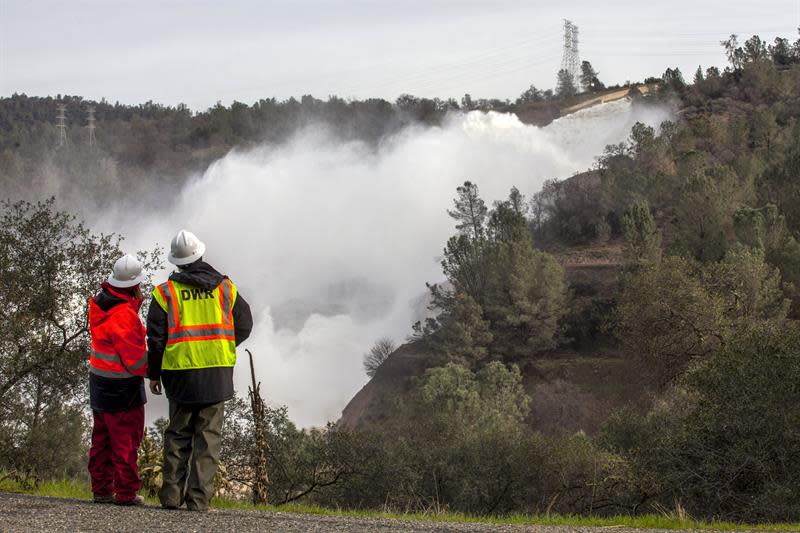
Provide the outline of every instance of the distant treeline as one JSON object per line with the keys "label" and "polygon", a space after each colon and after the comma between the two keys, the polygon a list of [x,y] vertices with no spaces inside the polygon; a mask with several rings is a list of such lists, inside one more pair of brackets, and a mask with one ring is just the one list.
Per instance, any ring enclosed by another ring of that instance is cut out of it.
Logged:
{"label": "distant treeline", "polygon": [[[78,96],[34,97],[15,95],[0,101],[0,194],[33,198],[54,193],[80,194],[101,202],[118,195],[141,193],[157,188],[161,190],[179,187],[185,178],[195,172],[201,172],[212,162],[233,148],[284,142],[300,129],[311,124],[329,127],[333,135],[344,141],[356,140],[374,144],[414,122],[439,123],[448,109],[443,102],[402,98],[395,104],[379,99],[349,102],[334,96],[323,102],[310,96],[282,101],[263,99],[250,106],[236,101],[228,107],[218,104],[204,112],[193,113],[185,106],[166,106],[150,102],[135,106],[87,101]],[[58,149],[57,107],[65,103],[68,129],[66,146]],[[95,106],[97,144],[91,148],[88,144],[87,109],[89,105]]]}

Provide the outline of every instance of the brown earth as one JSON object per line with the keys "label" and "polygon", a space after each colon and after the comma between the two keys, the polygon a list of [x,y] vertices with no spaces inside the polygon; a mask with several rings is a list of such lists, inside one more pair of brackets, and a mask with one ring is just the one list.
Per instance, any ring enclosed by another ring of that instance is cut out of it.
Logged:
{"label": "brown earth", "polygon": [[546,100],[519,105],[514,112],[522,123],[543,127],[558,118],[591,106],[613,101],[628,97],[632,92],[638,96],[646,95],[654,92],[658,85],[639,84],[635,86],[610,89],[605,91],[594,93],[581,93],[572,97],[553,100]]}

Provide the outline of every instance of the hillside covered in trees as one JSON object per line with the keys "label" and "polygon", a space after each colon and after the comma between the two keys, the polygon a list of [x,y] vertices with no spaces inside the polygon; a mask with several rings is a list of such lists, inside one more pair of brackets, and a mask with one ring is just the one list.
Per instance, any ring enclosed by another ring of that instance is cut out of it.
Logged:
{"label": "hillside covered in trees", "polygon": [[[513,188],[507,198],[482,198],[479,178],[459,186],[448,210],[455,230],[443,247],[441,267],[447,282],[429,285],[430,316],[414,326],[414,335],[398,349],[382,339],[367,356],[371,380],[346,409],[341,422],[303,431],[293,425],[285,408],[266,410],[270,502],[302,501],[338,508],[382,508],[425,511],[448,509],[478,514],[529,513],[615,514],[675,510],[699,517],[754,521],[799,521],[800,376],[800,40],[750,38],[742,45],[733,37],[724,43],[730,65],[723,70],[699,68],[689,83],[677,69],[665,71],[655,97],[680,104],[676,118],[656,129],[637,123],[626,142],[608,147],[594,169],[562,181],[550,181],[528,198]],[[81,354],[88,340],[71,295],[91,293],[91,284],[118,250],[110,238],[90,233],[50,204],[6,204],[0,231],[0,261],[9,274],[0,289],[6,323],[15,325],[0,359],[0,469],[34,479],[82,472]],[[109,122],[104,149],[117,165],[119,174],[93,173],[101,189],[112,183],[103,176],[167,176],[174,167],[201,168],[213,155],[245,142],[276,142],[309,116],[342,126],[344,134],[373,144],[410,121],[438,121],[457,103],[407,103],[305,100],[216,109],[196,115],[182,109],[105,107]],[[3,101],[1,170],[7,195],[26,172],[42,168],[40,137],[53,138],[54,103],[21,132],[6,117],[39,109],[42,101],[19,96]],[[254,421],[246,403],[236,400],[227,415],[219,494],[246,497],[253,485]],[[140,456],[147,491],[157,491],[161,425],[151,429]],[[113,130],[136,127],[153,134],[132,136],[155,144],[149,148],[111,142]],[[43,285],[30,281],[70,268],[81,283]],[[61,429],[42,445],[43,427],[56,419]],[[59,243],[71,243],[64,253],[36,254]],[[271,117],[248,130],[255,112]],[[67,360],[73,372],[57,371]],[[31,285],[42,294],[19,289]],[[156,128],[173,120],[174,128]]]}

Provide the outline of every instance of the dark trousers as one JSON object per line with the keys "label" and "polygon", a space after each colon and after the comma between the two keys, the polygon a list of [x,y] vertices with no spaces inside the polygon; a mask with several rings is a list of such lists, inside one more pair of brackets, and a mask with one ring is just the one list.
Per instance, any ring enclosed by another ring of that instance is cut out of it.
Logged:
{"label": "dark trousers", "polygon": [[97,496],[110,496],[115,493],[117,501],[124,502],[133,500],[142,483],[138,475],[137,454],[143,436],[144,424],[144,404],[135,408],[121,411],[109,412],[93,411],[93,428],[88,467],[90,474],[93,493]]}
{"label": "dark trousers", "polygon": [[162,471],[163,483],[159,495],[162,506],[178,507],[185,502],[188,509],[195,510],[207,510],[214,491],[214,480],[218,465],[222,438],[222,427],[224,411],[224,402],[201,406],[186,406],[169,401],[169,423],[164,436],[164,461]]}

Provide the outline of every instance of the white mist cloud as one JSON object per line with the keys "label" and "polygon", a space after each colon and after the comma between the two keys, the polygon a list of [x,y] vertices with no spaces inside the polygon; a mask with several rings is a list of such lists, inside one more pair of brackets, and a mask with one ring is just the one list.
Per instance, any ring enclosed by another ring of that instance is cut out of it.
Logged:
{"label": "white mist cloud", "polygon": [[[251,338],[243,346],[254,352],[256,370],[269,403],[288,405],[291,418],[304,427],[337,419],[343,406],[367,380],[361,367],[362,356],[378,337],[387,335],[402,344],[418,314],[414,307],[428,282],[441,280],[438,258],[446,240],[455,231],[447,213],[457,186],[467,180],[477,182],[487,203],[505,198],[513,185],[528,195],[539,190],[544,179],[569,176],[589,167],[607,144],[625,140],[635,120],[655,125],[668,118],[668,110],[619,101],[570,115],[542,129],[522,124],[514,115],[473,113],[452,116],[442,128],[408,128],[374,151],[359,143],[339,143],[333,130],[308,129],[283,146],[229,153],[183,189],[172,210],[153,218],[144,207],[135,222],[111,216],[106,225],[128,236],[127,244],[141,248],[168,241],[177,230],[185,226],[207,243],[206,260],[234,280],[253,309],[256,324]],[[235,376],[238,393],[245,394],[249,380],[246,355],[241,348]],[[150,399],[148,421],[167,412],[162,399]]]}

